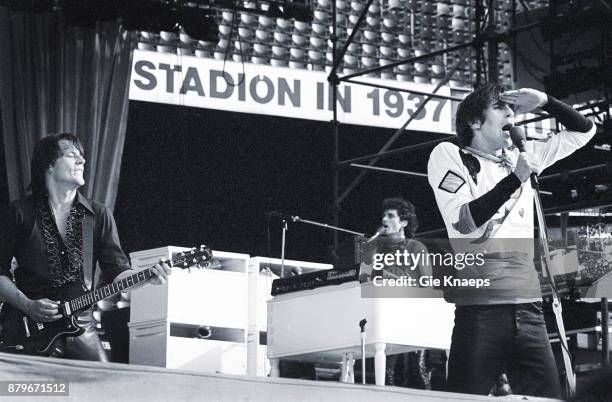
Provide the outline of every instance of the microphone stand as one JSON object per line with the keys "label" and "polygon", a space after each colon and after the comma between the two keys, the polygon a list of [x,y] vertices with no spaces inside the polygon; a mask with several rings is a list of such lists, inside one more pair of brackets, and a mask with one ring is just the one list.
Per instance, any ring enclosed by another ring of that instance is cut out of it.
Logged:
{"label": "microphone stand", "polygon": [[292,219],[295,222],[300,222],[333,230],[347,233],[359,236],[365,236],[365,233],[362,233],[346,229],[339,227],[326,224],[314,221],[303,219],[298,216],[293,216]]}
{"label": "microphone stand", "polygon": [[550,252],[548,244],[547,230],[541,200],[539,194],[539,186],[536,178],[532,175],[531,182],[534,192],[534,199],[538,221],[539,235],[539,239],[542,245],[542,251],[543,255],[541,259],[543,272],[549,279],[552,292],[552,308],[555,316],[561,348],[566,374],[566,382],[567,398],[572,400],[576,393],[576,378],[573,369],[568,347],[562,315],[562,307],[551,270],[552,263],[550,257]]}
{"label": "microphone stand", "polygon": [[366,383],[366,369],[365,358],[366,360],[365,351],[365,347],[366,333],[365,326],[367,322],[367,321],[364,317],[359,323],[360,328],[361,348],[361,364],[362,384],[365,385]]}
{"label": "microphone stand", "polygon": [[286,234],[288,227],[287,221],[284,219],[282,220],[283,226],[282,230],[281,251],[281,264],[280,277],[282,278],[284,277],[285,259]]}
{"label": "microphone stand", "polygon": [[[347,233],[359,236],[365,236],[365,233],[362,233],[323,223],[310,220],[303,219],[298,216],[288,216],[289,219],[294,222],[299,222],[329,229],[333,230]],[[285,249],[285,243],[287,228],[287,220],[286,215],[283,215],[282,221],[283,223],[282,235],[281,252],[281,265],[280,278],[284,277],[284,271]]]}

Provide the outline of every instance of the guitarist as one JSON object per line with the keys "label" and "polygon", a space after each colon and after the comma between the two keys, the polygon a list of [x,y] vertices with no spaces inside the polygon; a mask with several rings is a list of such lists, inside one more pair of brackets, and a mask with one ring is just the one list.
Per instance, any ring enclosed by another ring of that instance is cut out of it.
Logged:
{"label": "guitarist", "polygon": [[[93,280],[97,261],[101,270],[101,276],[106,282],[119,281],[134,273],[130,268],[128,260],[121,248],[114,219],[110,210],[103,205],[84,197],[78,190],[84,183],[84,167],[85,161],[83,147],[77,137],[71,134],[58,134],[45,137],[36,144],[31,163],[31,185],[32,195],[11,204],[0,227],[0,300],[25,313],[38,323],[47,323],[63,318],[59,313],[57,295],[65,287],[81,287],[83,292],[88,291],[86,283]],[[108,361],[94,327],[90,308],[78,314],[78,323],[86,331],[78,337],[64,337],[57,343],[53,356],[85,360]],[[150,282],[157,284],[163,284],[171,270],[165,263],[159,263],[151,271],[155,276]],[[14,257],[18,267],[11,273],[11,262]]]}

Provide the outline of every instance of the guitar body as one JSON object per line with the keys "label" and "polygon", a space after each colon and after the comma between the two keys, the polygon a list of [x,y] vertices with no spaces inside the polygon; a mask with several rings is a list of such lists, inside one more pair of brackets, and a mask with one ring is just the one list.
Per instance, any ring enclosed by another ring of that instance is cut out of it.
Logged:
{"label": "guitar body", "polygon": [[[85,330],[78,325],[76,314],[66,315],[56,321],[39,323],[20,310],[5,303],[0,314],[2,325],[2,339],[4,343],[4,350],[31,355],[50,356],[54,351],[57,341],[63,337],[81,335]],[[85,293],[86,288],[80,283],[72,283],[61,289],[56,296],[47,297],[52,300],[67,300],[72,297]],[[33,299],[39,299],[45,296],[41,296]]]}
{"label": "guitar body", "polygon": [[63,317],[53,322],[37,323],[20,310],[8,306],[4,306],[9,310],[3,313],[4,317],[2,327],[2,337],[6,346],[10,347],[15,352],[33,355],[48,356],[52,354],[59,339],[64,336],[77,336],[83,333],[84,329],[78,326],[76,317],[72,316]]}

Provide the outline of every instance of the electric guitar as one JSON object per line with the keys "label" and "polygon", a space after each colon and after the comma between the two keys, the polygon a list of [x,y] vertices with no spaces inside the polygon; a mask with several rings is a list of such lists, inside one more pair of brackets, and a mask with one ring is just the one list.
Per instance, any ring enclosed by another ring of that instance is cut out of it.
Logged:
{"label": "electric guitar", "polygon": [[[63,337],[72,337],[81,335],[85,330],[78,325],[77,314],[87,309],[99,301],[115,295],[150,279],[154,276],[151,268],[147,268],[119,281],[88,292],[84,282],[74,282],[63,287],[54,295],[42,295],[38,298],[48,297],[53,300],[59,300],[59,312],[63,317],[55,321],[40,323],[35,321],[22,311],[4,303],[0,317],[2,317],[2,337],[4,341],[3,351],[33,355],[48,356],[54,352],[56,342]],[[213,252],[207,246],[203,245],[186,252],[174,253],[170,261],[164,261],[173,268],[188,269],[194,267],[209,267]]]}

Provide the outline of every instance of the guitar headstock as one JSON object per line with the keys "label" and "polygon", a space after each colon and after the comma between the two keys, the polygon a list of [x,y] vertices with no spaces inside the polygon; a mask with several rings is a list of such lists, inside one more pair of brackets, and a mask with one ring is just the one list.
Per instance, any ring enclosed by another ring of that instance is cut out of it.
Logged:
{"label": "guitar headstock", "polygon": [[171,263],[172,267],[183,269],[189,269],[194,267],[199,268],[205,268],[210,266],[212,257],[213,256],[212,251],[207,245],[202,245],[198,248],[193,248],[190,250],[177,253],[173,253]]}

